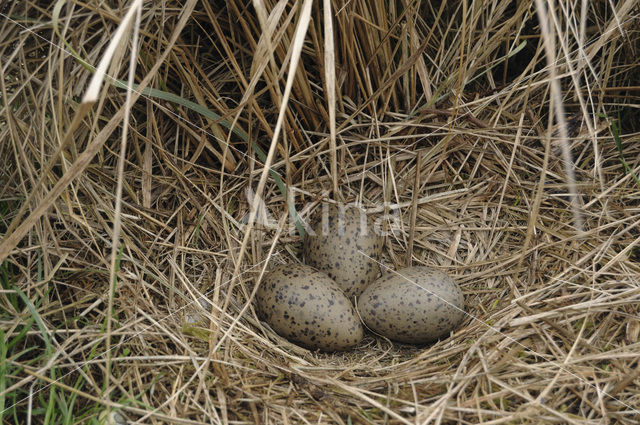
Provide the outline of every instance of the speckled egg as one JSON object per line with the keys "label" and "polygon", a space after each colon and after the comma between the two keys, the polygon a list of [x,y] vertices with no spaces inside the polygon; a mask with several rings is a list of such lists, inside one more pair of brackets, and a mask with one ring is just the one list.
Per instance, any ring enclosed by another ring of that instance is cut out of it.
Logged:
{"label": "speckled egg", "polygon": [[358,310],[363,321],[371,330],[390,339],[403,343],[420,344],[446,337],[464,319],[464,298],[460,288],[454,280],[444,272],[425,266],[403,268],[396,272],[387,272],[367,288],[358,299]]}
{"label": "speckled egg", "polygon": [[300,264],[290,264],[276,267],[264,277],[256,294],[256,302],[259,315],[280,335],[307,348],[328,351],[345,350],[358,344],[363,336],[363,327],[352,305],[337,285],[325,274],[309,266]]}
{"label": "speckled egg", "polygon": [[350,300],[361,294],[368,285],[376,279],[379,273],[378,261],[381,255],[383,243],[383,237],[376,232],[371,222],[363,211],[353,206],[342,208],[333,205],[328,208],[319,208],[310,221],[310,230],[305,237],[303,245],[303,255],[306,263],[328,274],[338,285]]}

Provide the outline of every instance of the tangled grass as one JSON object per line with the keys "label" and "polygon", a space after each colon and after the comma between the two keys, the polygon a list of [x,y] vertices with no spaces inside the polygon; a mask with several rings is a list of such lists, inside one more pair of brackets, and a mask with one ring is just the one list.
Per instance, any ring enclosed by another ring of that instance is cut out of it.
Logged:
{"label": "tangled grass", "polygon": [[[640,61],[640,5],[636,0],[580,2],[538,0],[289,2],[177,1],[46,2],[31,0],[0,4],[0,284],[0,417],[2,423],[115,423],[115,415],[132,423],[337,423],[506,423],[635,424],[640,418]],[[372,216],[385,218],[391,231],[385,242],[384,265],[396,268],[412,263],[433,265],[455,276],[464,291],[468,318],[449,338],[420,348],[397,344],[369,334],[355,350],[342,353],[311,352],[282,339],[256,318],[250,295],[271,263],[300,261],[300,224],[324,201],[360,202]]]}

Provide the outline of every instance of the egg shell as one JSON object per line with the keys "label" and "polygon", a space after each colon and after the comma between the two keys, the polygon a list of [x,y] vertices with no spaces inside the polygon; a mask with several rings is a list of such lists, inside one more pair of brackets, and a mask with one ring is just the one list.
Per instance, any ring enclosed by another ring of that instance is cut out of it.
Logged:
{"label": "egg shell", "polygon": [[[383,244],[383,237],[376,232],[372,223],[366,216],[365,212],[354,206],[339,207],[335,205],[319,208],[310,221],[310,230],[305,237],[303,245],[303,255],[306,263],[328,274],[338,285],[350,300],[362,293],[366,287],[378,277],[379,273],[378,261],[381,255]],[[323,223],[323,214],[326,218]]]}
{"label": "egg shell", "polygon": [[464,319],[464,297],[458,284],[444,272],[425,266],[417,266],[386,273],[367,288],[358,299],[358,311],[366,326],[375,332],[395,341],[413,344],[420,344],[446,337]]}
{"label": "egg shell", "polygon": [[363,336],[363,327],[352,305],[337,285],[324,273],[302,264],[279,265],[265,276],[256,294],[257,309],[260,316],[266,322],[280,335],[292,341],[311,349],[319,349],[325,351],[336,351],[348,349],[360,342]]}

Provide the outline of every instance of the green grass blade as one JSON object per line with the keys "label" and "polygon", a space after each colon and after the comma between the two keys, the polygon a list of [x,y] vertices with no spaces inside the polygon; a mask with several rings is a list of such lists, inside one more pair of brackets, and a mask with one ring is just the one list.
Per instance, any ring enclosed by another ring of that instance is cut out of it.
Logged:
{"label": "green grass blade", "polygon": [[620,115],[618,111],[618,120],[616,121],[611,120],[606,114],[600,113],[597,114],[598,117],[605,119],[609,122],[610,129],[616,145],[620,158],[622,164],[626,173],[630,174],[635,181],[640,187],[640,179],[636,175],[631,167],[629,166],[624,157],[624,152],[622,142],[620,135],[621,133],[621,129],[618,123],[621,122]]}
{"label": "green grass blade", "polygon": [[11,351],[13,347],[25,337],[27,333],[31,328],[33,324],[35,319],[31,318],[27,323],[25,326],[23,326],[19,333],[8,343],[6,347],[7,351]]}
{"label": "green grass blade", "polygon": [[[4,261],[0,267],[0,285],[3,289],[8,291],[12,289],[13,286],[11,277],[9,271],[9,261]],[[17,312],[21,310],[18,302],[18,298],[16,294],[10,292],[5,295],[9,302]]]}
{"label": "green grass blade", "polygon": [[[184,107],[193,111],[218,123],[230,130],[244,141],[251,144],[263,164],[266,160],[266,155],[258,145],[252,141],[250,142],[248,134],[241,129],[232,125],[228,120],[222,118],[221,116],[197,103],[183,98],[175,94],[169,92],[148,87],[145,87],[140,93],[146,96],[164,100]],[[84,61],[81,57],[62,35],[60,31],[60,12],[67,0],[58,0],[55,5],[52,16],[53,26],[55,32],[75,59],[79,61],[81,65],[91,72],[95,72],[95,67]],[[290,218],[294,223],[299,234],[303,240],[305,233],[304,228],[293,203],[289,203],[288,206]],[[281,193],[286,203],[287,200],[287,189],[280,175],[270,167],[270,173]],[[121,80],[114,79],[107,77],[108,81],[118,88],[127,89],[127,83]],[[140,86],[134,83],[133,90],[138,91]]]}
{"label": "green grass blade", "polygon": [[622,142],[620,135],[621,132],[618,123],[620,120],[619,116],[617,122],[611,122],[611,129],[620,158],[622,164],[627,174],[630,174],[635,181],[640,187],[640,179],[636,175],[631,167],[629,166],[624,157]]}
{"label": "green grass blade", "polygon": [[14,289],[18,294],[25,304],[30,313],[32,318],[35,322],[40,332],[45,343],[45,347],[47,355],[52,354],[54,350],[51,343],[51,337],[35,307],[29,298],[18,288],[14,286]]}
{"label": "green grass blade", "polygon": [[0,423],[4,423],[5,397],[4,393],[7,386],[6,384],[7,368],[7,356],[8,348],[5,342],[5,335],[4,331],[0,328]]}

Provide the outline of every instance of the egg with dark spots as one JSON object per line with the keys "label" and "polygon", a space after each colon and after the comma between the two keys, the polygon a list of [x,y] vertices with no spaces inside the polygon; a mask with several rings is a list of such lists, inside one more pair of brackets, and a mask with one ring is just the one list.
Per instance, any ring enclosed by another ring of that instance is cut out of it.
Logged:
{"label": "egg with dark spots", "polygon": [[447,274],[439,270],[424,266],[403,268],[397,272],[389,271],[369,286],[359,297],[357,307],[360,315],[366,326],[376,333],[399,342],[413,344],[420,344],[447,337],[462,321],[465,316],[464,309],[464,297],[458,284]]}
{"label": "egg with dark spots", "polygon": [[359,343],[363,336],[363,328],[354,308],[342,291],[329,276],[309,266],[300,264],[279,265],[264,277],[256,293],[256,307],[261,319],[268,323],[278,334],[293,342],[311,349],[317,349],[325,351],[337,351],[349,349]]}
{"label": "egg with dark spots", "polygon": [[382,253],[383,240],[364,211],[354,206],[339,206],[332,205],[319,208],[310,221],[309,228],[303,244],[303,255],[306,263],[329,275],[338,285],[350,300],[362,293],[366,287],[378,277],[379,273],[378,262]]}

